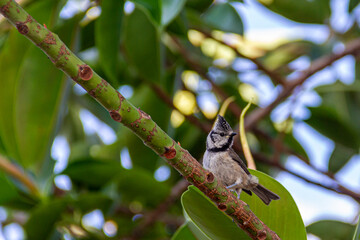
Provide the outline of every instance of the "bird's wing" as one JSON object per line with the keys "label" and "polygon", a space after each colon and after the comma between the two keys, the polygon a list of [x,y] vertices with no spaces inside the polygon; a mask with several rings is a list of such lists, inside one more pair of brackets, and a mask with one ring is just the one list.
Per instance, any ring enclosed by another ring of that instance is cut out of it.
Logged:
{"label": "bird's wing", "polygon": [[245,172],[248,175],[250,175],[250,173],[248,169],[247,168],[247,167],[241,159],[234,150],[230,148],[229,151],[229,153],[232,159],[237,162],[240,166]]}

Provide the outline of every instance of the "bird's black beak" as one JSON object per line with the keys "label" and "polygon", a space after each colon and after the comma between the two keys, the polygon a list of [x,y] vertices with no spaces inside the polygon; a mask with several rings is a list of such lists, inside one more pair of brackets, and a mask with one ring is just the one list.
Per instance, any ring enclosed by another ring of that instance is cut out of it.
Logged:
{"label": "bird's black beak", "polygon": [[232,132],[231,135],[232,137],[238,134],[236,132]]}

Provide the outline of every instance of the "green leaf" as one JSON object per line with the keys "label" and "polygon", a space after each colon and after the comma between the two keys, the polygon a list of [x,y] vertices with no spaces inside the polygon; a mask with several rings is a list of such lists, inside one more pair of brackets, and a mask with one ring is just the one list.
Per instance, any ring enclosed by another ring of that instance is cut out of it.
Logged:
{"label": "green leaf", "polygon": [[209,9],[204,13],[203,17],[202,17],[205,23],[214,28],[221,31],[228,32],[236,33],[242,35],[244,30],[242,21],[238,13],[232,5],[228,3],[216,3]]}
{"label": "green leaf", "polygon": [[322,24],[326,22],[329,18],[331,13],[329,0],[315,0],[317,1],[299,0],[295,1],[291,0],[274,0],[272,1],[260,0],[260,3],[271,10],[287,18],[297,22],[308,23]]}
{"label": "green leaf", "polygon": [[112,161],[106,161],[91,159],[83,159],[85,160],[80,160],[70,163],[66,169],[61,173],[69,176],[72,181],[76,184],[82,186],[86,186],[90,188],[98,189],[106,184],[118,174],[123,170],[120,163]]}
{"label": "green leaf", "polygon": [[149,171],[142,169],[132,169],[128,170],[125,170],[117,176],[118,184],[118,190],[122,195],[124,201],[130,202],[136,200],[146,205],[151,207],[155,207],[161,202],[169,195],[171,190],[169,185],[163,182],[158,182]]}
{"label": "green leaf", "polygon": [[26,223],[24,227],[27,235],[27,240],[44,240],[49,238],[53,231],[55,223],[59,220],[61,215],[65,209],[67,205],[67,201],[63,199],[59,199],[48,202],[42,204],[32,211],[30,217]]}
{"label": "green leaf", "polygon": [[100,193],[95,193],[89,192],[87,193],[81,194],[74,202],[74,206],[78,209],[80,209],[82,213],[86,213],[96,209],[100,209],[101,211],[105,212],[110,208],[112,201],[112,199]]}
{"label": "green leaf", "polygon": [[315,89],[319,94],[322,98],[323,102],[322,104],[334,110],[342,120],[350,124],[352,129],[356,131],[360,136],[360,125],[355,123],[360,122],[360,81],[355,81],[350,85],[346,85],[339,81],[332,84],[320,86]]}
{"label": "green leaf", "polygon": [[360,3],[359,0],[350,0],[349,3],[348,9],[349,13],[353,11],[358,5]]}
{"label": "green leaf", "polygon": [[169,24],[181,11],[184,6],[186,1],[184,0],[179,0],[175,1],[171,0],[163,0],[162,3],[162,12],[161,23],[163,26]]}
{"label": "green leaf", "polygon": [[[16,31],[12,30],[9,37],[0,54],[0,70],[2,77],[2,86],[0,89],[0,111],[3,116],[8,116],[0,119],[0,133],[7,155],[13,158],[24,166],[27,167],[33,166],[37,163],[42,163],[48,156],[55,129],[66,88],[66,82],[63,73],[54,67],[45,54]],[[52,9],[55,9],[58,5],[57,1],[40,1],[31,5],[29,11],[39,22],[48,24],[51,17]],[[74,25],[70,28],[63,28],[58,31],[60,37],[64,39],[66,44],[70,43],[72,30]],[[62,37],[62,30],[66,30],[66,37]],[[48,9],[48,11],[43,11],[43,9]]]}
{"label": "green leaf", "polygon": [[330,172],[335,173],[339,171],[342,167],[346,165],[346,164],[351,158],[351,157],[357,153],[355,150],[341,145],[339,144],[335,144],[335,147],[333,152],[329,160],[328,168]]}
{"label": "green leaf", "polygon": [[335,110],[326,106],[322,106],[314,108],[310,108],[311,112],[311,118],[305,121],[307,123],[316,130],[320,133],[334,141],[334,142],[350,148],[356,150],[359,148],[359,143],[360,141],[358,136],[354,130],[351,125],[350,125],[342,119],[340,115],[335,112]]}
{"label": "green leaf", "polygon": [[195,237],[191,230],[190,231],[188,224],[190,223],[185,223],[177,230],[171,239],[172,240],[196,240],[199,239]]}
{"label": "green leaf", "polygon": [[136,7],[130,15],[126,17],[124,35],[125,33],[125,45],[126,53],[128,58],[139,75],[143,78],[152,81],[159,81],[161,74],[160,40],[160,36],[158,31],[149,17],[142,8]]}
{"label": "green leaf", "polygon": [[[199,190],[193,186],[189,186],[188,190],[182,195],[181,200],[182,206],[190,221],[194,223],[197,228],[206,236],[210,239],[250,239],[250,237],[237,226],[228,216],[218,209],[214,203],[209,199]],[[194,227],[191,232],[198,236],[195,231]]]}
{"label": "green leaf", "polygon": [[203,12],[204,11],[213,3],[213,0],[188,0],[186,3],[186,7],[193,9],[199,12]]}
{"label": "green leaf", "polygon": [[135,4],[136,2],[137,7],[141,6],[141,8],[145,10],[146,8],[146,12],[148,12],[151,18],[152,18],[154,23],[160,24],[161,22],[161,4],[162,6],[161,0],[133,0],[134,2]]}
{"label": "green leaf", "polygon": [[161,26],[165,26],[169,24],[181,11],[184,6],[186,1],[184,0],[175,0],[177,1],[169,0],[134,0],[134,2],[143,7],[147,10],[156,24]]}
{"label": "green leaf", "polygon": [[8,179],[1,171],[0,173],[0,193],[1,191],[0,198],[0,206],[13,200],[18,197],[18,194],[15,185],[10,181]]}
{"label": "green leaf", "polygon": [[290,239],[294,240],[301,239],[306,239],[306,233],[304,224],[301,216],[297,206],[294,200],[289,192],[278,182],[274,179],[267,175],[261,172],[254,170],[248,169],[251,173],[259,178],[259,182],[267,188],[279,195],[281,199],[276,201],[272,201],[269,206],[265,205],[257,196],[250,196],[246,194],[241,194],[241,200],[245,201],[249,205],[251,210],[271,229],[279,235],[281,239]]}
{"label": "green leaf", "polygon": [[[283,239],[306,239],[306,231],[300,214],[296,204],[290,194],[282,185],[272,178],[263,173],[250,169],[251,174],[257,176],[262,185],[279,195],[281,199],[276,201],[272,201],[269,206],[265,205],[256,195],[250,196],[243,193],[240,198],[247,203],[252,211],[271,229],[277,233]],[[188,190],[182,195],[182,203],[185,211],[193,222],[208,236],[212,239],[234,239],[235,236],[240,239],[250,239],[244,232],[233,223],[231,219],[216,207],[207,197],[194,187],[190,186]]]}
{"label": "green leaf", "polygon": [[99,63],[108,78],[113,85],[118,82],[117,76],[118,72],[117,63],[118,63],[120,39],[121,27],[123,16],[124,1],[117,1],[112,0],[108,1],[103,1],[101,5],[101,14],[97,20],[95,24],[95,36],[96,46],[99,52]]}
{"label": "green leaf", "polygon": [[337,240],[352,239],[355,228],[354,226],[347,223],[331,220],[323,220],[311,224],[307,228],[308,233],[310,233],[324,240]]}
{"label": "green leaf", "polygon": [[297,153],[302,156],[308,161],[309,161],[309,158],[306,152],[303,147],[297,140],[293,135],[293,133],[288,133],[290,134],[285,134],[284,137],[283,141],[293,150]]}
{"label": "green leaf", "polygon": [[359,228],[360,224],[360,214],[358,220],[355,230],[354,235],[352,240],[359,240],[360,238],[360,226]]}
{"label": "green leaf", "polygon": [[[187,223],[188,227],[194,235],[195,235],[196,239],[203,240],[213,240],[207,236],[201,229],[197,227],[195,223],[191,221],[188,221]],[[189,217],[187,216],[186,216],[187,218]]]}

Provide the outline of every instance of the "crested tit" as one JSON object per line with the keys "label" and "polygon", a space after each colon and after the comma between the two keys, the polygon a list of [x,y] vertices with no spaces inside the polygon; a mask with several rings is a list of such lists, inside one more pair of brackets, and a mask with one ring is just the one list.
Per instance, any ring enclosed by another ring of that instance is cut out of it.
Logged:
{"label": "crested tit", "polygon": [[236,192],[239,199],[242,190],[251,196],[253,191],[267,206],[272,200],[278,200],[280,197],[263,186],[259,184],[258,177],[251,175],[246,166],[240,158],[232,148],[233,142],[233,138],[236,134],[227,122],[222,116],[218,115],[215,125],[208,135],[206,143],[206,151],[203,158],[203,164],[204,168],[212,172],[218,180],[219,180],[229,189]]}

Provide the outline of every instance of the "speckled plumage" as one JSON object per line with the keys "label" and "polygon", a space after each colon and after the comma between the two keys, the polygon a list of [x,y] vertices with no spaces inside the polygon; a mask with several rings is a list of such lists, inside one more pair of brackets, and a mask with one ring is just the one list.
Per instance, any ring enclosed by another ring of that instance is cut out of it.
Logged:
{"label": "speckled plumage", "polygon": [[203,158],[203,166],[210,171],[226,186],[231,190],[236,191],[239,197],[242,190],[243,190],[251,196],[253,191],[264,203],[268,205],[273,200],[279,199],[279,196],[259,184],[258,178],[250,174],[246,166],[232,148],[233,138],[236,134],[231,128],[230,126],[222,116],[218,115],[215,125],[209,134],[206,143],[206,151]]}

